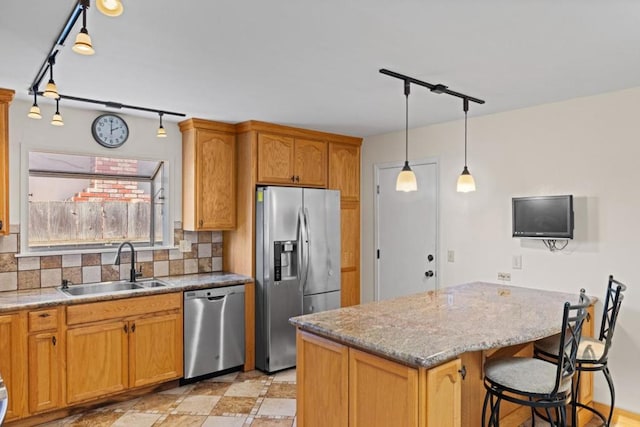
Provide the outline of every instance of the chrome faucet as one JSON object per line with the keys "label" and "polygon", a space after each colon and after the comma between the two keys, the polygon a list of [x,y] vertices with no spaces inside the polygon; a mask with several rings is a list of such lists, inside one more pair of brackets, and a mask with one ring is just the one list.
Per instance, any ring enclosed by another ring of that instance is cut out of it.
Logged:
{"label": "chrome faucet", "polygon": [[114,265],[120,265],[120,257],[122,248],[126,245],[128,245],[130,249],[131,253],[131,261],[130,278],[130,282],[135,282],[137,278],[142,276],[142,271],[136,271],[135,266],[135,251],[134,247],[131,242],[125,241],[120,244],[118,248],[116,257],[114,261]]}

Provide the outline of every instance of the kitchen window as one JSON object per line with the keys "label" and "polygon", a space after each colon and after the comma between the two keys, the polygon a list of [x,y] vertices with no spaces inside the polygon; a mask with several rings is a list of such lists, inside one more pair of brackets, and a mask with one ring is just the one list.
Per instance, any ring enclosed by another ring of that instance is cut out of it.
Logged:
{"label": "kitchen window", "polygon": [[129,240],[137,246],[162,246],[168,244],[166,205],[166,175],[164,161],[86,155],[53,153],[30,151],[28,155],[28,227],[22,227],[23,240],[27,245],[27,252],[49,252],[54,251],[110,248]]}

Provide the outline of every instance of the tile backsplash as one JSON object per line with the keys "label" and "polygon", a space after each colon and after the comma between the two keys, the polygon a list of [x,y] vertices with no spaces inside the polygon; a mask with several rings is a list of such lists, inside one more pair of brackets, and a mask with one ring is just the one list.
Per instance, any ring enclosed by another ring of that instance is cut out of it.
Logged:
{"label": "tile backsplash", "polygon": [[[122,253],[120,266],[114,265],[115,253],[96,253],[18,257],[20,236],[13,232],[7,236],[0,236],[0,291],[5,291],[42,288],[59,286],[64,278],[74,284],[91,283],[129,278],[131,257],[128,249]],[[191,242],[191,252],[181,252],[177,249],[136,250],[136,267],[142,270],[144,278],[222,271],[222,232],[203,231],[199,232],[183,231],[179,222],[173,232],[176,246],[182,239]],[[12,225],[12,230],[19,228]]]}

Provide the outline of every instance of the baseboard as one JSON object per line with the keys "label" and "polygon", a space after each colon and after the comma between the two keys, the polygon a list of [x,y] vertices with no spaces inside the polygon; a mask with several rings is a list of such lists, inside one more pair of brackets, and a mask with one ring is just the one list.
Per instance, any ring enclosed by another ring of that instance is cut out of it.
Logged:
{"label": "baseboard", "polygon": [[[618,408],[614,408],[613,419],[613,424],[628,427],[640,427],[640,414]],[[597,402],[592,402],[595,409],[604,414],[608,414],[611,406]]]}

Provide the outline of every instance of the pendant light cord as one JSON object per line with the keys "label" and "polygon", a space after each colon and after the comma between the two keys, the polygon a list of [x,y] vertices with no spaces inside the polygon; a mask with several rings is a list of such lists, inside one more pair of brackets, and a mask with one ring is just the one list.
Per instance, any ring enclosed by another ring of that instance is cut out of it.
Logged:
{"label": "pendant light cord", "polygon": [[410,82],[407,80],[405,80],[404,90],[406,107],[405,110],[405,147],[405,163],[408,163],[408,122],[409,114],[408,110],[409,110],[408,100],[410,92]]}
{"label": "pendant light cord", "polygon": [[467,165],[467,118],[469,106],[469,102],[467,98],[464,98],[463,103],[463,108],[465,116],[465,133],[464,137],[465,143],[465,151],[464,156],[465,154],[465,160],[464,165],[466,169]]}

